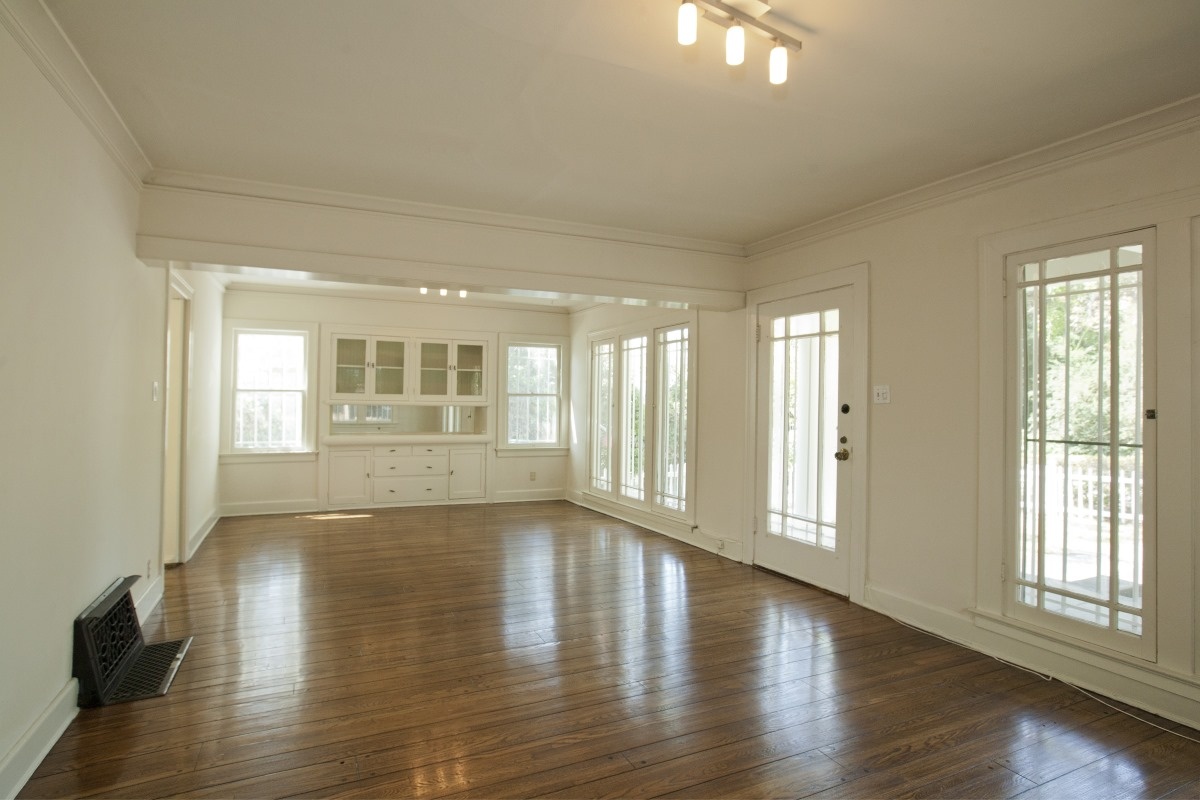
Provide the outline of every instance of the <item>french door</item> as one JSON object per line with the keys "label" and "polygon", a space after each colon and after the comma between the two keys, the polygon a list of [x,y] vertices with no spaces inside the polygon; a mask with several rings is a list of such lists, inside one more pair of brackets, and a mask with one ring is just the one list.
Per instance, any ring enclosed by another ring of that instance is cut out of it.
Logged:
{"label": "french door", "polygon": [[853,287],[846,286],[762,304],[758,307],[758,334],[757,485],[754,563],[842,595],[850,595],[850,518],[854,449],[854,415],[866,412],[851,403],[854,299]]}

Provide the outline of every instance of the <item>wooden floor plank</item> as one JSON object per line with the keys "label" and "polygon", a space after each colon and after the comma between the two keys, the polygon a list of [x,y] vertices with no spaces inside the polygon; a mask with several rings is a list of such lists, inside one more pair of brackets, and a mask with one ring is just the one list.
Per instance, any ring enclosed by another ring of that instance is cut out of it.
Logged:
{"label": "wooden floor plank", "polygon": [[195,636],[172,690],[163,698],[82,711],[21,791],[21,797],[729,797],[1152,796],[1186,797],[1200,782],[1200,748],[1057,684],[916,631],[846,601],[563,502],[549,502],[222,519],[189,565],[167,571],[163,604],[143,624],[147,640]]}

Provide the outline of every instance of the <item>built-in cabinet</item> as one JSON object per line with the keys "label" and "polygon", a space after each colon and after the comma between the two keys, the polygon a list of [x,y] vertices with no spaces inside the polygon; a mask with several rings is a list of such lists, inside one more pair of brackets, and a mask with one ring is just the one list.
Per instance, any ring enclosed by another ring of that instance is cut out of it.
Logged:
{"label": "built-in cabinet", "polygon": [[387,404],[406,402],[488,403],[490,378],[487,367],[488,342],[468,340],[410,339],[386,336],[336,333],[330,335],[330,359],[332,371],[328,394],[330,400]]}
{"label": "built-in cabinet", "polygon": [[[328,368],[323,371],[322,400],[331,408],[322,415],[324,482],[323,490],[327,507],[450,503],[486,499],[487,407],[491,404],[489,358],[496,344],[493,336],[457,337],[453,331],[422,331],[346,326],[324,331]],[[452,441],[456,435],[470,436],[472,441]]]}
{"label": "built-in cabinet", "polygon": [[481,499],[485,497],[485,462],[486,446],[482,444],[399,444],[369,447],[328,447],[328,489],[327,500],[329,507],[362,506],[376,504],[430,504],[455,500]]}
{"label": "built-in cabinet", "polygon": [[408,398],[407,350],[408,342],[404,339],[380,336],[334,334],[331,338],[331,363],[333,372],[330,387],[330,399],[383,403],[399,402]]}
{"label": "built-in cabinet", "polygon": [[474,341],[417,340],[415,344],[418,360],[418,379],[414,398],[424,401],[466,402],[486,402],[488,381],[486,366],[486,342]]}

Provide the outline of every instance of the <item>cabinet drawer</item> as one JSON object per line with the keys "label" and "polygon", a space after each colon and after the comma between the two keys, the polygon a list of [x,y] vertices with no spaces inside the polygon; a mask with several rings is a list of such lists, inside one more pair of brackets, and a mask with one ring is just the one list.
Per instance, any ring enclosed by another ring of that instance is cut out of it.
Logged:
{"label": "cabinet drawer", "polygon": [[387,457],[408,456],[412,454],[412,447],[407,445],[391,445],[387,446],[377,446],[373,448],[373,453],[376,458]]}
{"label": "cabinet drawer", "polygon": [[412,455],[417,456],[447,456],[449,449],[447,445],[412,445]]}
{"label": "cabinet drawer", "polygon": [[373,502],[378,503],[425,501],[443,501],[447,499],[447,477],[443,475],[434,477],[416,477],[376,478],[373,482]]}
{"label": "cabinet drawer", "polygon": [[405,476],[445,475],[448,471],[448,456],[432,457],[417,456],[399,457],[383,457],[375,456],[374,461],[374,469],[373,473],[374,477]]}

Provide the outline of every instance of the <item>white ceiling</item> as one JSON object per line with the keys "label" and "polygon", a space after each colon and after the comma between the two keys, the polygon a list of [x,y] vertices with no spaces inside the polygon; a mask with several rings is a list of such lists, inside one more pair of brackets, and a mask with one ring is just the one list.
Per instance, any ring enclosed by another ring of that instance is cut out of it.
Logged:
{"label": "white ceiling", "polygon": [[1036,149],[1200,93],[1200,1],[1186,0],[777,0],[766,18],[805,42],[784,87],[766,81],[767,41],[749,35],[745,67],[724,65],[721,28],[702,20],[698,45],[685,49],[675,43],[675,0],[45,0],[158,172],[210,175],[747,245],[865,204]]}

